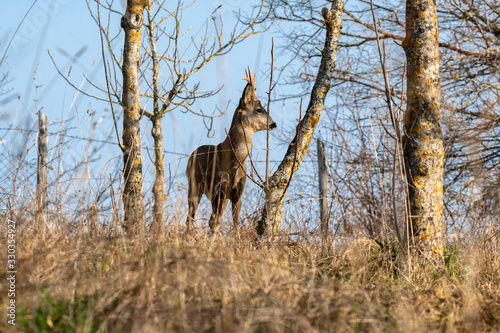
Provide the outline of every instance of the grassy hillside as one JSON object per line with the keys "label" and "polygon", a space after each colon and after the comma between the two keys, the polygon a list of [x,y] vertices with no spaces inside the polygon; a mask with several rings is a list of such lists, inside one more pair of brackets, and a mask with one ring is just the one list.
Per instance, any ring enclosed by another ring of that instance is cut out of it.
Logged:
{"label": "grassy hillside", "polygon": [[[156,240],[141,236],[131,239],[120,236],[99,236],[65,232],[45,237],[28,232],[18,236],[17,313],[16,330],[31,332],[319,332],[379,332],[386,331],[417,332],[494,331],[500,327],[500,248],[496,238],[473,244],[449,244],[445,267],[439,270],[427,264],[418,264],[415,260],[363,238],[350,240],[344,248],[339,247],[327,253],[322,252],[320,246],[283,242],[271,247],[255,247],[251,235],[210,237],[200,233],[189,237],[173,233],[167,234]],[[0,276],[2,283],[0,292],[2,325],[6,325],[7,290],[5,271]],[[1,253],[6,253],[6,243],[3,238]]]}

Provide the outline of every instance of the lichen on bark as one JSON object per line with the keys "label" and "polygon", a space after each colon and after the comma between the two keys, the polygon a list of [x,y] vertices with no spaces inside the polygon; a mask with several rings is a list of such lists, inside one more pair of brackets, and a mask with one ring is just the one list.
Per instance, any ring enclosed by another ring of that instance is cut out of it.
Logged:
{"label": "lichen on bark", "polygon": [[124,206],[124,220],[123,227],[126,232],[136,232],[141,225],[144,218],[143,188],[142,169],[141,147],[140,126],[139,122],[141,117],[139,76],[139,68],[141,43],[143,20],[143,10],[148,1],[128,0],[126,12],[121,20],[121,25],[125,32],[122,69],[123,83],[122,103],[123,109],[123,154],[124,168],[123,172],[124,180],[123,198]]}
{"label": "lichen on bark", "polygon": [[319,121],[323,108],[324,102],[330,88],[332,73],[335,67],[338,40],[342,26],[342,16],[344,5],[344,0],[334,0],[331,5],[331,9],[323,8],[322,13],[326,27],[326,38],[319,70],[311,95],[310,101],[304,116],[298,126],[296,136],[290,143],[284,158],[278,168],[270,178],[264,188],[265,196],[265,203],[262,217],[256,228],[258,236],[264,236],[271,241],[280,228],[285,194],[289,184],[293,175],[298,169],[311,141],[312,136]]}
{"label": "lichen on bark", "polygon": [[406,37],[403,43],[406,55],[408,67],[407,92],[407,108],[404,119],[404,125],[405,135],[403,139],[404,158],[408,186],[411,229],[414,246],[419,253],[430,259],[442,260],[443,246],[443,169],[444,157],[440,110],[439,56],[438,25],[436,15],[436,3],[431,0],[407,0],[406,7]]}

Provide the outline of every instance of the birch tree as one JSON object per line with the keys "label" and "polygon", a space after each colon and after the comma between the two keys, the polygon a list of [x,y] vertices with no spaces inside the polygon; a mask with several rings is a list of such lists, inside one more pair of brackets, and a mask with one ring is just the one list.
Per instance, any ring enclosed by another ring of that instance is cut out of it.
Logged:
{"label": "birch tree", "polygon": [[122,135],[123,143],[122,147],[124,167],[123,171],[124,187],[123,191],[124,213],[124,222],[123,227],[128,232],[133,232],[144,219],[143,184],[141,149],[141,142],[140,123],[141,116],[140,93],[139,77],[140,55],[143,21],[143,12],[146,5],[147,7],[150,1],[138,0],[128,0],[127,5],[126,12],[121,20],[121,26],[124,30],[125,34],[124,41],[122,70],[123,80],[123,91],[121,104],[123,108],[123,131]]}
{"label": "birch tree", "polygon": [[429,0],[406,0],[406,37],[402,44],[406,54],[408,71],[407,88],[407,108],[403,120],[405,134],[403,138],[404,156],[408,186],[411,224],[416,249],[427,258],[441,260],[443,251],[443,171],[444,155],[440,111],[439,52],[439,35],[435,1]]}
{"label": "birch tree", "polygon": [[312,90],[308,107],[303,118],[299,121],[295,137],[290,143],[286,153],[281,163],[273,175],[269,178],[264,187],[265,197],[265,204],[262,217],[257,226],[257,232],[259,236],[265,236],[270,240],[275,233],[279,231],[281,220],[285,195],[293,175],[298,169],[302,160],[306,153],[316,127],[319,122],[325,100],[330,88],[332,74],[336,63],[337,45],[342,25],[342,16],[344,5],[344,0],[336,0],[332,2],[331,9],[323,8],[321,12],[326,26],[326,35],[324,47],[322,51],[322,57],[315,84]]}

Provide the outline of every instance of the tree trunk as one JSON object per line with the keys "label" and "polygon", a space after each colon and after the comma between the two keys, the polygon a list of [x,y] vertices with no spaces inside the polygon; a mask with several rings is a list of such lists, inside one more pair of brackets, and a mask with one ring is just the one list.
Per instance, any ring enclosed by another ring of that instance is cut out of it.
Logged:
{"label": "tree trunk", "polygon": [[158,63],[156,55],[156,39],[154,33],[153,18],[151,10],[151,4],[149,4],[147,8],[148,18],[148,24],[150,48],[151,50],[153,82],[153,107],[152,128],[151,133],[154,140],[155,162],[155,178],[152,191],[154,196],[153,217],[153,221],[152,230],[155,235],[160,235],[164,228],[164,205],[166,198],[164,190],[164,155],[163,148],[162,119],[163,113],[159,108],[158,79]]}
{"label": "tree trunk", "polygon": [[337,45],[342,23],[342,16],[344,5],[344,0],[333,0],[330,11],[326,8],[322,8],[322,14],[325,20],[326,28],[326,37],[320,66],[315,84],[311,93],[311,98],[306,112],[297,129],[297,133],[295,137],[289,145],[287,152],[278,168],[269,179],[267,184],[264,188],[265,194],[265,204],[262,217],[257,226],[257,232],[260,237],[264,235],[271,241],[275,233],[279,232],[285,194],[293,175],[298,169],[303,158],[306,153],[314,131],[319,121],[323,108],[323,104],[331,84],[331,78],[336,62]]}
{"label": "tree trunk", "polygon": [[122,103],[124,111],[123,122],[123,143],[124,149],[123,153],[124,163],[124,185],[123,196],[125,216],[123,226],[126,232],[136,232],[144,218],[143,188],[140,128],[141,109],[140,104],[139,74],[141,41],[143,21],[143,10],[148,1],[140,0],[128,0],[126,12],[121,21],[121,25],[125,32],[125,38],[123,56],[122,72],[123,76],[123,88]]}
{"label": "tree trunk", "polygon": [[438,27],[435,1],[427,0],[407,0],[406,7],[406,37],[403,43],[403,47],[406,53],[408,68],[407,93],[407,108],[404,118],[404,125],[405,135],[403,141],[405,166],[409,191],[409,195],[411,230],[415,247],[417,251],[427,258],[432,258],[441,260],[443,251],[443,164],[444,157],[442,133],[440,114],[440,100]]}
{"label": "tree trunk", "polygon": [[156,170],[153,188],[154,201],[153,212],[153,223],[152,230],[156,233],[162,232],[164,228],[164,205],[166,198],[164,190],[164,163],[163,140],[161,123],[162,117],[160,116],[153,119],[152,135],[154,139],[155,161],[155,168]]}

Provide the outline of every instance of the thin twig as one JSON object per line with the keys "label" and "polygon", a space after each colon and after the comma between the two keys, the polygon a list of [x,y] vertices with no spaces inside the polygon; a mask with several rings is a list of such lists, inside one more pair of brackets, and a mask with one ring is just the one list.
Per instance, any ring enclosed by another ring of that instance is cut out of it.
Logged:
{"label": "thin twig", "polygon": [[271,57],[271,63],[270,76],[268,96],[268,102],[267,106],[268,110],[267,126],[266,137],[266,153],[265,176],[265,182],[266,188],[268,187],[269,175],[269,157],[270,149],[269,140],[270,136],[269,121],[270,113],[271,95],[274,88],[273,81],[274,56],[274,38],[272,38]]}
{"label": "thin twig", "polygon": [[[395,35],[382,30],[378,30],[377,27],[364,22],[358,18],[353,14],[347,10],[344,10],[344,14],[345,13],[353,19],[356,23],[360,24],[369,29],[384,36],[384,38],[391,38],[395,40],[404,41],[404,37]],[[447,43],[439,42],[439,47],[447,48],[458,53],[479,58],[493,58],[496,56],[493,54],[485,54],[473,52],[461,49]]]}
{"label": "thin twig", "polygon": [[392,101],[390,89],[391,89],[386,67],[385,58],[385,50],[381,44],[378,32],[376,20],[372,0],[370,0],[371,10],[374,23],[374,31],[376,35],[378,51],[384,79],[386,97],[392,123],[395,129],[397,138],[400,143],[401,141],[401,133],[398,122],[396,121],[394,111],[392,105]]}
{"label": "thin twig", "polygon": [[243,130],[243,134],[245,142],[245,143],[249,156],[250,163],[252,172],[254,172],[257,176],[259,178],[261,186],[260,184],[261,189],[264,183],[264,182],[261,177],[253,163],[252,155],[252,151],[248,146],[248,141],[246,136],[246,132],[243,128],[243,126],[240,122],[240,126],[241,126]]}
{"label": "thin twig", "polygon": [[[108,76],[107,64],[106,62],[104,50],[103,36],[102,31],[103,30],[99,29],[100,35],[101,47],[105,76],[106,80],[106,84],[108,96],[109,101],[112,114],[115,131],[118,143],[118,145],[121,149],[123,152],[125,149],[125,147],[121,142],[115,114],[112,100],[111,96],[110,87]],[[100,3],[101,2],[97,1],[97,13],[99,25],[100,25]]]}
{"label": "thin twig", "polygon": [[59,75],[71,86],[76,90],[82,94],[97,100],[116,104],[121,105],[121,102],[114,101],[110,101],[108,97],[108,99],[99,97],[91,94],[83,90],[78,87],[73,83],[61,72],[56,63],[50,52],[50,50],[48,50],[49,57],[50,57]]}
{"label": "thin twig", "polygon": [[[228,130],[225,130],[231,149],[232,150],[237,161],[242,169],[242,170],[246,170],[245,169],[242,163],[238,157],[232,144],[231,139],[227,131]],[[246,176],[253,182],[257,185],[262,188],[263,184],[264,183],[256,181],[251,175],[250,175],[245,171]]]}
{"label": "thin twig", "polygon": [[34,0],[32,4],[23,17],[13,34],[5,50],[1,60],[0,61],[0,67],[1,65],[5,59],[7,53],[9,49],[12,42],[16,36],[21,26],[28,15],[32,9],[35,4],[36,4],[38,0]]}
{"label": "thin twig", "polygon": [[153,64],[152,68],[153,76],[152,81],[153,79],[153,112],[154,116],[161,116],[159,113],[158,103],[159,99],[158,88],[158,64],[156,52],[156,40],[154,35],[153,20],[151,9],[151,3],[146,8],[148,16],[148,23],[147,28],[149,32],[149,40],[151,51],[151,59]]}
{"label": "thin twig", "polygon": [[[384,79],[385,88],[385,92],[391,120],[394,128],[396,132],[396,151],[394,155],[394,169],[392,182],[393,192],[393,212],[394,224],[397,237],[401,244],[402,239],[399,230],[396,207],[397,208],[395,196],[395,184],[396,162],[396,155],[402,142],[402,138],[401,133],[398,122],[395,116],[394,110],[392,105],[392,101],[390,89],[390,84],[389,79],[387,73],[385,59],[385,49],[381,44],[378,32],[377,24],[374,10],[373,5],[373,0],[370,0],[370,5],[373,21],[374,30],[376,37],[379,56]],[[401,99],[403,101],[403,95]]]}

